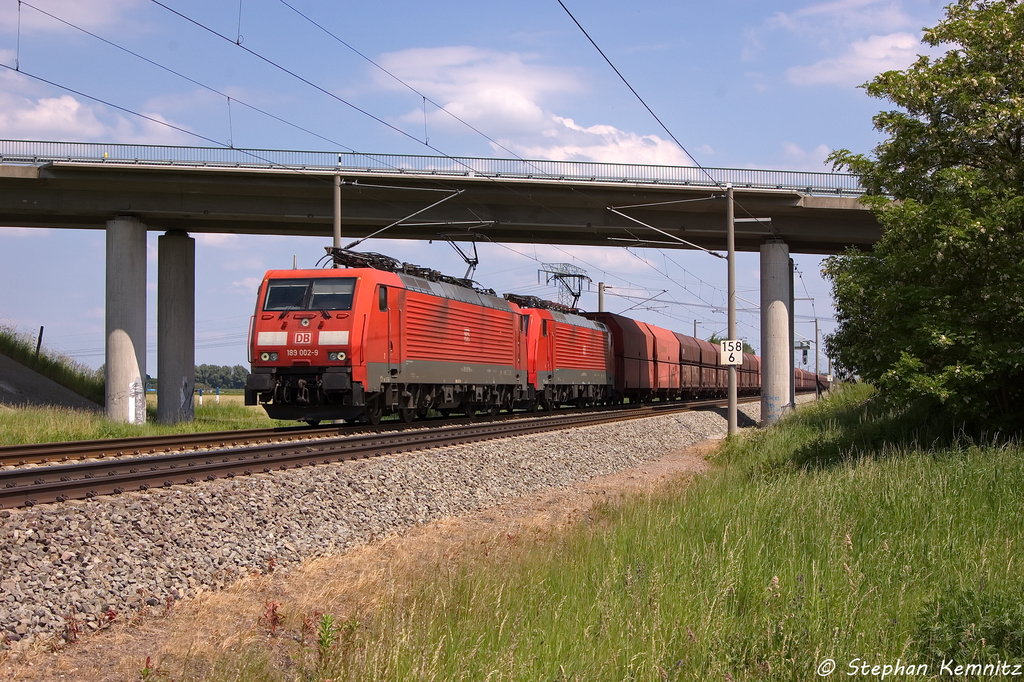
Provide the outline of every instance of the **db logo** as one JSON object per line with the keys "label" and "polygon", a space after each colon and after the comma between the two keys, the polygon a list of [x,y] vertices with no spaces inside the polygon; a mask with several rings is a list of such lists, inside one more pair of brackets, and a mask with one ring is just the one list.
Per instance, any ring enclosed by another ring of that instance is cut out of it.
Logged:
{"label": "db logo", "polygon": [[312,344],[312,332],[296,332],[294,338],[294,343],[298,345],[301,344]]}

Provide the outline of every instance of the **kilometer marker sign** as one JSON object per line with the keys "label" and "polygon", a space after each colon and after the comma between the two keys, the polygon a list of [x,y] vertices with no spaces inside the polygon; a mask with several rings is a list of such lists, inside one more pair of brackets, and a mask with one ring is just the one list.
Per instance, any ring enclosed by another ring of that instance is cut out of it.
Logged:
{"label": "kilometer marker sign", "polygon": [[741,365],[743,361],[743,340],[721,340],[720,343],[721,350],[720,355],[720,365]]}

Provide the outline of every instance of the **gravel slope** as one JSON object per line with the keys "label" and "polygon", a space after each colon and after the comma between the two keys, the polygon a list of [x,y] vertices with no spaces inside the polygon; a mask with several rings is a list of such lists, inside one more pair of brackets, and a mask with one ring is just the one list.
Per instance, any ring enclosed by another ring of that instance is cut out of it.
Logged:
{"label": "gravel slope", "polygon": [[[0,649],[24,646],[37,637],[69,637],[69,631],[91,631],[114,619],[195,594],[197,590],[221,588],[243,575],[281,567],[312,556],[337,552],[407,526],[486,507],[543,489],[560,488],[657,459],[665,453],[725,432],[724,410],[680,414],[296,470],[212,482],[17,510],[0,510]],[[740,406],[740,425],[751,425],[760,414],[758,402]]]}

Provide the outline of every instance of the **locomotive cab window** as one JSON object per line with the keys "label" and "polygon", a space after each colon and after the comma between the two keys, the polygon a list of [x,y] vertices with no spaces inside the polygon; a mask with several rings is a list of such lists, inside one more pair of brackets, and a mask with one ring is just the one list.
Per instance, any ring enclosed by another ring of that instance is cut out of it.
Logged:
{"label": "locomotive cab window", "polygon": [[327,278],[297,279],[273,279],[269,281],[263,309],[267,311],[316,310],[351,310],[356,278]]}
{"label": "locomotive cab window", "polygon": [[354,278],[333,278],[329,279],[313,279],[311,289],[310,309],[317,310],[351,310],[355,282]]}
{"label": "locomotive cab window", "polygon": [[380,311],[388,311],[388,290],[386,286],[382,285],[379,287],[378,302],[378,306]]}
{"label": "locomotive cab window", "polygon": [[542,321],[541,335],[544,337],[548,337],[548,320],[544,319]]}

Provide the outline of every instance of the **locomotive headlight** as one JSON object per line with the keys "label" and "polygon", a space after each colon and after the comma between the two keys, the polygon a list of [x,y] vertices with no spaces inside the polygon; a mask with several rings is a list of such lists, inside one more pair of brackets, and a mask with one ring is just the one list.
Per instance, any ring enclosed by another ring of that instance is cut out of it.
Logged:
{"label": "locomotive headlight", "polygon": [[270,353],[266,352],[264,352],[260,354],[260,359],[265,362],[270,360]]}
{"label": "locomotive headlight", "polygon": [[334,361],[344,361],[347,356],[342,350],[338,352],[330,352],[328,355],[329,360]]}
{"label": "locomotive headlight", "polygon": [[306,327],[310,326],[310,320],[307,318],[303,318],[300,322],[301,326]]}
{"label": "locomotive headlight", "polygon": [[335,361],[339,358],[337,358],[337,353],[335,352],[330,352],[328,355],[328,359],[331,361]]}
{"label": "locomotive headlight", "polygon": [[278,354],[277,352],[274,352],[270,353],[270,360],[273,361],[277,361],[278,359]]}
{"label": "locomotive headlight", "polygon": [[340,350],[337,354],[337,359],[340,361],[344,361],[347,357],[345,352],[341,351]]}

